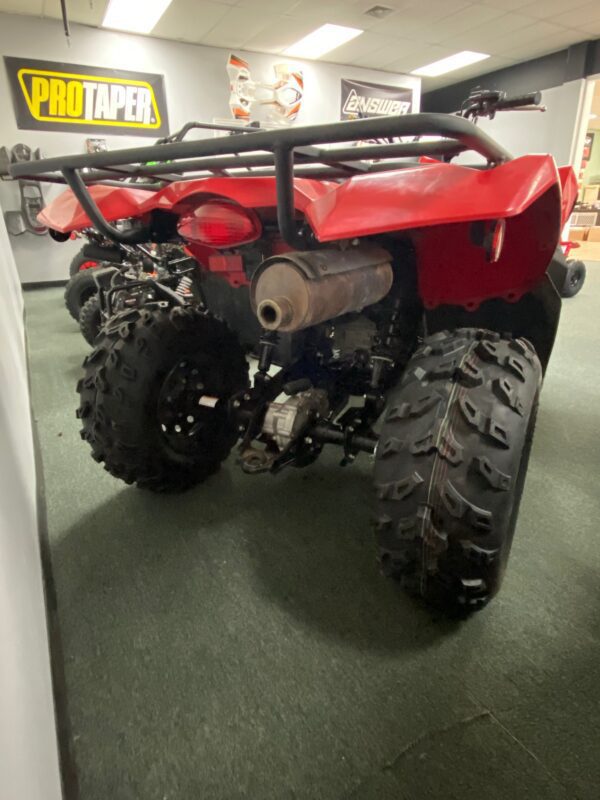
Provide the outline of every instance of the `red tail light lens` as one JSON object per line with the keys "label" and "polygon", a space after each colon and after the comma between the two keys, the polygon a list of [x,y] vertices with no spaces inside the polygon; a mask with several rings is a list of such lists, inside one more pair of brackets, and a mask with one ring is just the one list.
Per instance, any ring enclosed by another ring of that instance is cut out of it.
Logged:
{"label": "red tail light lens", "polygon": [[254,241],[260,237],[262,231],[260,220],[254,212],[231,203],[216,200],[207,202],[197,208],[190,214],[181,218],[178,225],[178,232],[185,240],[216,248],[230,248]]}

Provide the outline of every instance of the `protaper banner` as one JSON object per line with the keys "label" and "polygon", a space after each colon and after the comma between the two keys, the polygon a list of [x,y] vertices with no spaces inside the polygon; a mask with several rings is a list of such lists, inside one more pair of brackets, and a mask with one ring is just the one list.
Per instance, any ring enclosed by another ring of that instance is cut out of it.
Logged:
{"label": "protaper banner", "polygon": [[414,104],[413,90],[409,88],[370,83],[346,79],[341,79],[341,119],[354,119],[378,116],[397,115],[412,113]]}
{"label": "protaper banner", "polygon": [[88,133],[123,134],[158,137],[168,133],[168,119],[163,76],[97,67],[10,57],[4,57],[9,79],[18,128],[27,130],[64,131]]}

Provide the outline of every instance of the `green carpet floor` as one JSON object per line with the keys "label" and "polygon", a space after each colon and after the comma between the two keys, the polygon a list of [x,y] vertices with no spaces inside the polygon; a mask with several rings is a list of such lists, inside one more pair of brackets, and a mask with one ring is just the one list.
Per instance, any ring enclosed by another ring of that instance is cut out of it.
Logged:
{"label": "green carpet floor", "polygon": [[31,290],[26,297],[34,408],[41,437],[53,562],[65,656],[70,718],[82,800],[470,800],[599,800],[600,781],[600,264],[591,267],[581,295],[565,302],[558,341],[547,377],[516,538],[503,591],[486,610],[464,624],[437,620],[379,575],[372,542],[370,464],[366,457],[352,468],[340,469],[335,451],[305,471],[290,470],[277,477],[243,475],[231,459],[209,483],[182,496],[154,496],[119,483],[93,461],[77,431],[75,385],[87,347],[63,306],[61,289]]}

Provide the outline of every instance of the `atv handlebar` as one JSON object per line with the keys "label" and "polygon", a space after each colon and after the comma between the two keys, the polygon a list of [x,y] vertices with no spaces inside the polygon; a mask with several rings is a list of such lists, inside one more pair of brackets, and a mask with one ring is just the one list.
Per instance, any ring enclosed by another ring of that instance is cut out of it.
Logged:
{"label": "atv handlebar", "polygon": [[538,106],[541,104],[542,94],[540,90],[519,96],[505,98],[499,101],[496,105],[496,110],[510,110],[532,106]]}
{"label": "atv handlebar", "polygon": [[546,111],[545,107],[541,105],[542,93],[538,91],[512,97],[507,97],[505,92],[498,90],[485,90],[477,88],[473,90],[462,106],[458,115],[466,119],[472,118],[476,122],[478,117],[486,117],[493,119],[497,111],[518,110],[533,110]]}
{"label": "atv handlebar", "polygon": [[[230,136],[171,143],[90,154],[80,154],[10,165],[12,177],[56,181],[60,172],[95,227],[104,235],[119,243],[133,243],[136,232],[118,230],[104,219],[86,187],[97,175],[98,181],[148,174],[158,179],[164,174],[170,180],[178,180],[187,173],[202,171],[209,174],[222,174],[225,169],[266,167],[255,173],[261,176],[275,174],[278,200],[278,221],[282,236],[294,249],[305,249],[311,244],[298,236],[294,204],[294,177],[300,175],[338,178],[358,173],[396,169],[407,164],[389,161],[390,157],[453,156],[465,150],[472,150],[483,156],[490,166],[512,159],[510,153],[467,119],[449,114],[420,113],[400,116],[381,117],[277,130],[254,130],[250,136],[245,133]],[[421,141],[385,143],[364,148],[352,147],[330,148],[326,145],[395,137],[417,137],[438,136],[435,141]],[[365,158],[380,159],[376,164],[365,163]],[[82,175],[78,170],[92,170]]]}

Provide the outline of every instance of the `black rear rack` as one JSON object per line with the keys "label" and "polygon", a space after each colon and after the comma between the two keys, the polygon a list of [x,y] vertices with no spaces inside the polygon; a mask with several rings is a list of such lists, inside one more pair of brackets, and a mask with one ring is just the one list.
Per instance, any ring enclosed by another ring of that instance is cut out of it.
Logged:
{"label": "black rear rack", "polygon": [[[282,237],[294,248],[306,249],[308,242],[298,232],[295,216],[293,178],[300,177],[339,179],[350,175],[403,168],[414,164],[400,159],[430,156],[448,159],[470,149],[484,157],[490,166],[511,160],[510,154],[480,129],[461,117],[443,114],[423,113],[392,117],[382,117],[276,130],[248,128],[246,132],[215,138],[175,142],[106,152],[56,157],[11,165],[10,172],[13,177],[68,184],[97,230],[114,241],[122,243],[139,243],[141,234],[136,231],[120,231],[105,220],[87,189],[87,185],[100,183],[117,184],[137,178],[149,179],[155,183],[138,183],[138,187],[156,190],[167,182],[196,179],[207,175],[242,176],[251,174],[276,177],[278,223]],[[323,145],[384,139],[383,143],[330,148]],[[397,142],[391,140],[398,137],[415,137],[415,141]],[[431,142],[416,138],[424,136],[439,137]]]}

